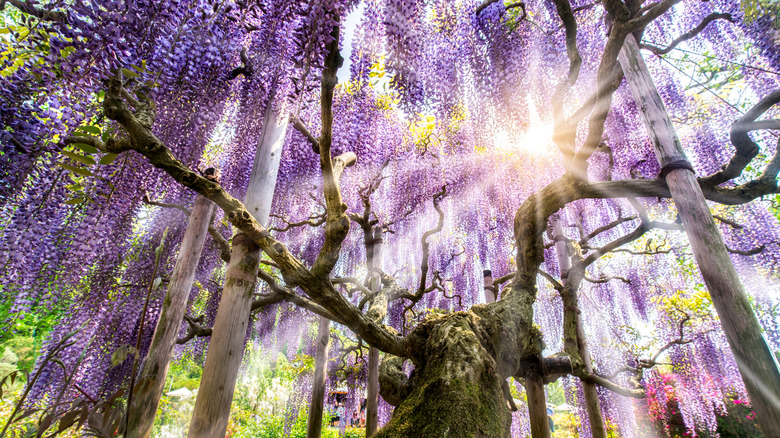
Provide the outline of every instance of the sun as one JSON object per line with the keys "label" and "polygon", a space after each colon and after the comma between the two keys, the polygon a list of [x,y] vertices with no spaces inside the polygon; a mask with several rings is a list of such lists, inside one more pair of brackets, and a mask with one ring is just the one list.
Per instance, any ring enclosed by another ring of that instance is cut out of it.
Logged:
{"label": "sun", "polygon": [[553,127],[540,121],[531,124],[526,131],[515,133],[502,129],[495,131],[493,139],[494,150],[503,155],[521,155],[540,156],[547,155],[553,151]]}

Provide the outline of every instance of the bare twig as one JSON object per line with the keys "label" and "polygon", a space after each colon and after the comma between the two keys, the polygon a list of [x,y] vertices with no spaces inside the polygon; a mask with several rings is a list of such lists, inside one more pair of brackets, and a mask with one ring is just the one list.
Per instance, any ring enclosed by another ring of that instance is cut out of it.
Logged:
{"label": "bare twig", "polygon": [[724,19],[734,24],[735,20],[731,14],[727,13],[712,13],[704,18],[700,24],[690,31],[673,40],[667,47],[662,48],[646,44],[640,44],[640,47],[649,50],[657,55],[663,55],[667,54],[682,42],[692,39],[702,31],[703,31],[706,26],[713,21],[720,19]]}

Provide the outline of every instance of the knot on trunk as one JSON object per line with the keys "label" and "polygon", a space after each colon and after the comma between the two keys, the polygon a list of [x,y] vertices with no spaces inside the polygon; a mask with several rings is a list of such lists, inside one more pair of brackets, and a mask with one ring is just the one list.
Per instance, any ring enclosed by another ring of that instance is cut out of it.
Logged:
{"label": "knot on trunk", "polygon": [[193,172],[189,171],[183,174],[181,178],[181,182],[186,186],[190,186],[196,183],[198,179],[197,175]]}
{"label": "knot on trunk", "polygon": [[379,367],[379,382],[380,386],[379,393],[386,402],[393,406],[398,406],[408,397],[412,390],[412,384],[403,369],[405,359],[397,356],[393,356],[387,355]]}

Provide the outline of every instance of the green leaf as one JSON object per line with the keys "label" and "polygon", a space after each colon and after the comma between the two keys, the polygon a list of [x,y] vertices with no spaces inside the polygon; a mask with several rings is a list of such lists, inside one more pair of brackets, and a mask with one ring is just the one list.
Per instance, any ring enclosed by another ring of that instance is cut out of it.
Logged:
{"label": "green leaf", "polygon": [[99,150],[93,146],[83,143],[76,143],[72,145],[78,148],[84,152],[88,154],[95,154],[99,152]]}
{"label": "green leaf", "polygon": [[75,52],[76,49],[72,46],[69,46],[62,49],[60,49],[60,53],[63,58],[67,57],[74,52]]}
{"label": "green leaf", "polygon": [[122,72],[126,77],[137,78],[139,77],[139,74],[134,71],[124,68],[122,68]]}
{"label": "green leaf", "polygon": [[80,184],[73,184],[69,185],[66,185],[66,188],[72,191],[82,191],[84,188],[85,187]]}
{"label": "green leaf", "polygon": [[93,176],[95,175],[91,172],[89,170],[73,166],[61,163],[58,163],[58,167],[59,166],[73,173],[84,176]]}
{"label": "green leaf", "polygon": [[75,197],[64,202],[64,204],[69,205],[75,205],[80,204],[85,202],[85,198],[83,197]]}
{"label": "green leaf", "polygon": [[113,163],[117,157],[119,155],[112,153],[108,153],[101,158],[99,162],[100,165],[108,165]]}
{"label": "green leaf", "polygon": [[72,159],[83,164],[89,165],[93,165],[96,164],[95,160],[92,158],[87,156],[83,156],[72,152],[66,151],[62,151],[63,154]]}
{"label": "green leaf", "polygon": [[98,127],[93,125],[89,125],[87,126],[83,126],[76,129],[83,131],[84,132],[85,132],[97,135],[101,135],[101,129]]}

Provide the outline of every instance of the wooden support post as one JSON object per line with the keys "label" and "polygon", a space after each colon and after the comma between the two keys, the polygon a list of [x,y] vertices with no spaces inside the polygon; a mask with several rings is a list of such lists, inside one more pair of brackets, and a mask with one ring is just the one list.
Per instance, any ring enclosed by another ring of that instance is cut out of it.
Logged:
{"label": "wooden support post", "polygon": [[488,269],[483,271],[483,287],[486,303],[492,303],[496,301],[498,295],[497,291],[497,287],[493,285],[493,279],[491,270]]}
{"label": "wooden support post", "polygon": [[528,403],[531,433],[532,438],[550,438],[551,434],[546,407],[546,402],[543,379],[537,371],[530,371],[525,374],[525,386]]}
{"label": "wooden support post", "polygon": [[[586,409],[593,438],[606,438],[607,436],[605,425],[600,408],[600,404],[595,384],[583,381],[582,382]],[[560,219],[556,219],[553,224],[553,232],[557,256],[559,263],[560,273],[562,281],[564,284],[571,266],[571,259],[569,254],[567,242],[565,241],[562,227]],[[582,322],[581,315],[578,310],[576,318],[576,329],[579,352],[583,362],[586,373],[593,373],[593,369]],[[571,293],[577,294],[576,290]]]}
{"label": "wooden support post", "polygon": [[312,395],[309,410],[307,433],[307,438],[321,438],[322,429],[323,405],[324,407],[328,356],[330,328],[331,321],[324,317],[320,317],[316,342],[315,363],[315,367],[312,390]]}
{"label": "wooden support post", "polygon": [[366,437],[370,437],[374,435],[378,428],[378,403],[379,383],[378,379],[379,357],[379,349],[370,346],[369,354],[367,394],[366,427]]}
{"label": "wooden support post", "polygon": [[133,405],[129,413],[127,437],[144,438],[151,436],[156,411],[163,392],[169,366],[173,355],[175,343],[180,330],[197,268],[208,231],[208,227],[215,205],[202,195],[197,195],[188,222],[171,276],[151,344],[140,377],[147,381],[134,396]]}
{"label": "wooden support post", "polygon": [[[188,434],[188,438],[209,438],[225,436],[237,377],[243,354],[250,314],[250,309],[257,278],[261,250],[251,240],[242,234],[233,236],[231,256],[227,271],[222,295],[213,330]],[[289,124],[287,116],[279,117],[274,108],[274,99],[270,99],[265,111],[263,127],[245,200],[246,209],[263,225],[267,223],[281,151]],[[269,181],[273,175],[274,181]]]}
{"label": "wooden support post", "polygon": [[[372,347],[369,349],[367,393],[366,424],[366,437],[370,437],[374,435],[378,428],[378,407],[379,385],[379,349]],[[373,235],[372,256],[370,262],[372,268],[382,269],[382,246],[383,240],[381,228],[374,228]],[[381,280],[378,275],[374,275],[371,282],[371,287],[372,291],[379,291],[381,288]]]}
{"label": "wooden support post", "polygon": [[676,132],[640,53],[634,36],[629,33],[618,58],[634,98],[640,107],[646,127],[654,143],[656,154],[681,219],[689,238],[694,255],[717,312],[740,371],[764,435],[768,437],[780,437],[780,373],[776,359],[762,335],[762,329],[747,298],[744,288],[730,258],[693,171],[688,163]]}

